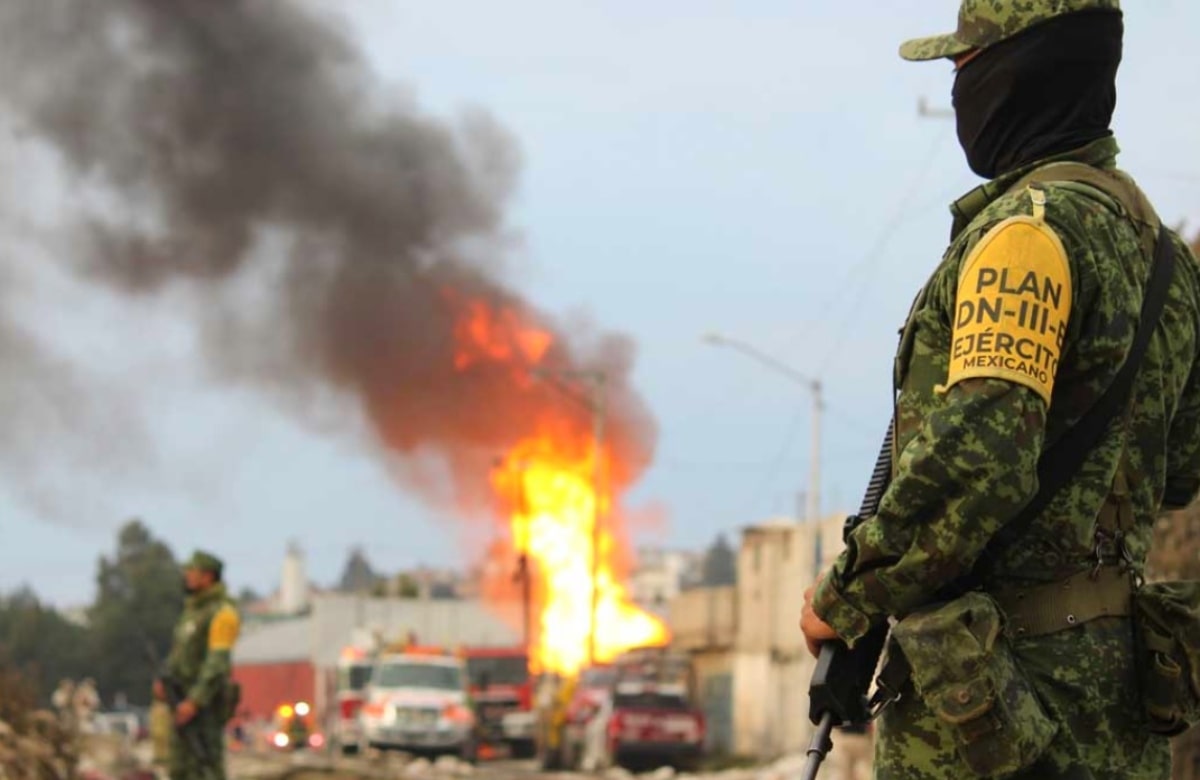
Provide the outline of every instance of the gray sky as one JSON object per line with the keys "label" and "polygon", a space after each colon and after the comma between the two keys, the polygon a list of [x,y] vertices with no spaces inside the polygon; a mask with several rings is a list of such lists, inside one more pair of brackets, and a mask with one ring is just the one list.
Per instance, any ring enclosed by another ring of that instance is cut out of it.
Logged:
{"label": "gray sky", "polygon": [[[346,20],[394,100],[414,100],[428,113],[449,117],[470,107],[487,108],[517,140],[525,162],[509,219],[523,239],[511,259],[520,290],[556,315],[580,314],[637,340],[636,382],[655,410],[661,431],[654,464],[631,496],[642,542],[693,547],[771,515],[791,513],[808,474],[809,401],[803,390],[740,355],[701,344],[700,334],[715,329],[746,340],[826,384],[823,508],[842,513],[855,507],[888,412],[890,352],[912,296],[939,259],[949,227],[945,205],[977,182],[962,161],[950,121],[917,117],[917,99],[948,107],[952,76],[949,64],[905,64],[894,53],[902,38],[952,29],[954,0],[899,0],[874,5],[772,0],[570,3],[524,0],[500,4],[447,0],[436,3],[346,2]],[[54,210],[57,187],[50,166],[10,139],[0,150],[6,175],[9,270],[4,295],[56,345],[65,363],[87,365],[89,380],[126,388],[130,409],[114,409],[104,436],[40,475],[39,502],[31,502],[19,469],[0,481],[0,588],[27,583],[59,604],[89,599],[97,555],[111,547],[114,530],[125,517],[139,514],[180,553],[200,543],[226,556],[234,585],[272,586],[288,539],[302,543],[317,581],[335,579],[350,547],[361,542],[378,568],[462,563],[463,519],[437,515],[405,495],[381,461],[338,421],[323,433],[299,427],[261,396],[204,383],[180,299],[120,302],[45,269],[46,243],[57,240],[29,227],[30,215]],[[1129,6],[1116,126],[1124,167],[1140,180],[1166,219],[1200,225],[1200,153],[1195,149],[1197,49],[1189,32],[1200,28],[1200,6],[1180,0],[1142,0]],[[47,420],[47,439],[71,436]],[[145,425],[125,422],[134,409]]]}

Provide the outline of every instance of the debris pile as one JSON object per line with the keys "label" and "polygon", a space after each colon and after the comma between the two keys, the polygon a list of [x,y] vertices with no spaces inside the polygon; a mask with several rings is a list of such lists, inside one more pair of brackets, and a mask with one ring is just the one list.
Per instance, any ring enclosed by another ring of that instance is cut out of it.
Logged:
{"label": "debris pile", "polygon": [[0,780],[75,780],[78,776],[79,743],[76,735],[58,715],[36,708],[36,698],[29,685],[15,669],[0,667]]}

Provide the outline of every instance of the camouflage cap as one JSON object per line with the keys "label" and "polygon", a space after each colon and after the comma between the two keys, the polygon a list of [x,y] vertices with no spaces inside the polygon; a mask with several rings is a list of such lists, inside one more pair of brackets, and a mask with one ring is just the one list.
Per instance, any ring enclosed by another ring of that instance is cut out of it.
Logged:
{"label": "camouflage cap", "polygon": [[985,48],[1010,38],[1038,24],[1059,16],[1084,11],[1120,11],[1120,0],[961,0],[957,32],[907,41],[900,48],[900,56],[909,61],[924,61],[958,56],[974,49]]}
{"label": "camouflage cap", "polygon": [[223,570],[223,562],[216,556],[208,552],[200,550],[196,550],[191,557],[183,565],[183,569],[192,569],[210,572],[220,576]]}

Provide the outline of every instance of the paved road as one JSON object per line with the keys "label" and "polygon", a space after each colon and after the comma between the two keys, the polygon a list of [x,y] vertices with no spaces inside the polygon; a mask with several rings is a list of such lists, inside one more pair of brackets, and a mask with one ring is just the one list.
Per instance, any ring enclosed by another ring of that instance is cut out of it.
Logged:
{"label": "paved road", "polygon": [[271,780],[285,777],[290,780],[375,780],[407,778],[411,780],[466,780],[470,778],[493,780],[576,780],[581,776],[571,773],[541,773],[534,761],[500,760],[481,762],[474,766],[466,766],[454,761],[445,761],[431,764],[399,755],[372,758],[319,756],[298,753],[230,756],[230,775],[233,780]]}

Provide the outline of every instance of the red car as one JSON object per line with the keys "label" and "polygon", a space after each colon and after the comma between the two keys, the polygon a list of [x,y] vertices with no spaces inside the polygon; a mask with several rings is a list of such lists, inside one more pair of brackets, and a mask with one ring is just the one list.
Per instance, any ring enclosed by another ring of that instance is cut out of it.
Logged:
{"label": "red car", "polygon": [[703,713],[693,702],[693,673],[687,657],[656,648],[619,658],[612,667],[585,671],[567,712],[563,760],[567,767],[593,771],[616,765],[631,769],[647,769],[664,766],[688,770],[695,768],[702,756],[706,733]]}
{"label": "red car", "polygon": [[629,768],[648,768],[667,765],[686,770],[694,769],[702,756],[705,734],[705,721],[701,710],[691,703],[682,686],[661,686],[634,684],[619,684],[613,696],[611,713],[606,726],[606,750],[608,763]]}

